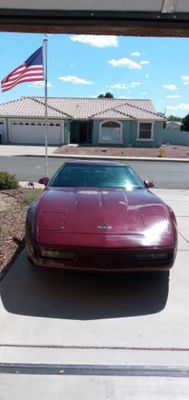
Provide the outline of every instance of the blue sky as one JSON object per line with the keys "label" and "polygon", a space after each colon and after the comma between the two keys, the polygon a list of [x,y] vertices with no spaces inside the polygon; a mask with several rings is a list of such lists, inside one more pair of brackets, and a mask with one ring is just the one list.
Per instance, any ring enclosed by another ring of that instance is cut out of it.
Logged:
{"label": "blue sky", "polygon": [[[189,38],[157,38],[79,35],[54,35],[48,35],[48,96],[75,97],[97,97],[99,93],[112,92],[115,98],[128,98],[151,99],[157,112],[166,112],[167,116],[171,114],[183,117],[189,113]],[[42,45],[44,36],[40,34],[0,33],[0,53],[1,57],[0,70],[0,80],[23,62],[38,48]],[[0,103],[16,99],[22,96],[44,96],[43,82],[40,83],[29,83],[19,84],[9,91],[1,94]]]}

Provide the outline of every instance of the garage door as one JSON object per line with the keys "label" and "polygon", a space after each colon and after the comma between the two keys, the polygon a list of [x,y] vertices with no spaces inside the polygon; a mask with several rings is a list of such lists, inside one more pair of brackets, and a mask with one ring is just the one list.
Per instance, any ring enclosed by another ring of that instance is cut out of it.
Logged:
{"label": "garage door", "polygon": [[[9,140],[13,143],[26,144],[45,144],[45,122],[21,121],[12,121],[10,129],[10,136]],[[62,126],[59,121],[55,122],[56,121],[50,122],[49,120],[48,125],[48,144],[54,145],[58,145],[62,144],[62,138],[61,131]]]}

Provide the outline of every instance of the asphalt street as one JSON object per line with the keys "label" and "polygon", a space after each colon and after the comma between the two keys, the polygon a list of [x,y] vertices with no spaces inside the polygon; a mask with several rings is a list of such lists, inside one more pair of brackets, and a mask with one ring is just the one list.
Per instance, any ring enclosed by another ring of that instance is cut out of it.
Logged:
{"label": "asphalt street", "polygon": [[[152,180],[154,183],[156,188],[179,189],[189,189],[189,164],[186,162],[173,162],[161,160],[162,161],[131,161],[130,159],[129,163],[142,179]],[[0,156],[0,170],[5,170],[16,175],[20,181],[30,181],[37,182],[39,178],[46,175],[46,165],[44,157],[22,156],[11,156],[13,157]],[[49,157],[48,163],[49,165],[49,176],[52,176],[56,169],[66,160],[59,158]]]}

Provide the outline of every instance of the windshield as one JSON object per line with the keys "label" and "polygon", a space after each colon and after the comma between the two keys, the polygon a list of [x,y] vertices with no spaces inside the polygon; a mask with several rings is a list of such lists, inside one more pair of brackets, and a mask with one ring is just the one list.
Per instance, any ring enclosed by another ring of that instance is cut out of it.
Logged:
{"label": "windshield", "polygon": [[61,167],[50,181],[48,186],[57,187],[81,187],[114,188],[124,188],[127,190],[140,189],[144,189],[145,187],[142,181],[129,166],[115,166],[92,164],[71,164],[68,163]]}

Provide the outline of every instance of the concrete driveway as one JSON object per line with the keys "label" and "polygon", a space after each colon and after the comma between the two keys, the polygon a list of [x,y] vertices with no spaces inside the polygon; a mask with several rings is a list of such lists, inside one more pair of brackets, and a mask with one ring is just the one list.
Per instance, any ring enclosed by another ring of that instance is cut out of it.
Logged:
{"label": "concrete driveway", "polygon": [[168,276],[144,275],[137,274],[121,276],[76,274],[50,270],[42,270],[31,266],[28,262],[24,250],[1,282],[0,327],[0,399],[39,399],[87,399],[143,399],[147,400],[170,399],[189,399],[189,320],[188,316],[189,294],[189,191],[155,190],[174,209],[177,216],[179,231],[179,250],[175,265]]}

